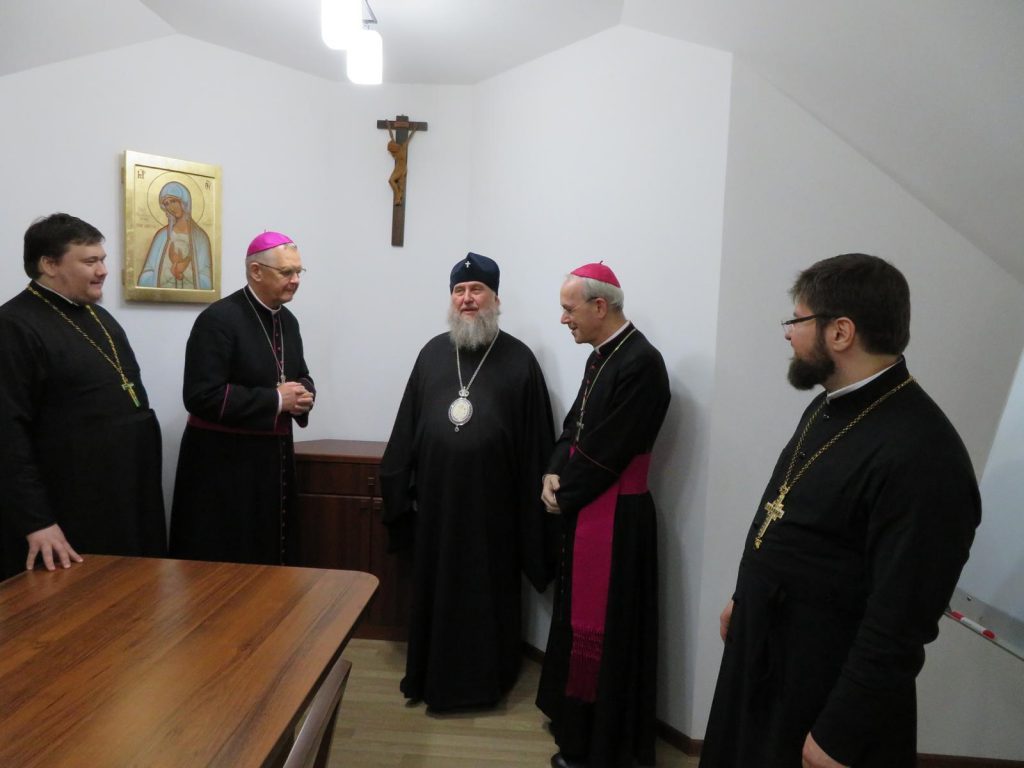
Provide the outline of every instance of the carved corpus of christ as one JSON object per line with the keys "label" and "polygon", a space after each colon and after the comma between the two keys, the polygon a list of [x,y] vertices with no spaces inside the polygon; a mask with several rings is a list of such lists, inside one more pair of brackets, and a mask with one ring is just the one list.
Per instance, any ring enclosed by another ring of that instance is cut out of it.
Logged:
{"label": "carved corpus of christ", "polygon": [[389,125],[389,133],[390,139],[387,146],[388,151],[394,157],[395,167],[388,181],[393,191],[394,206],[402,205],[404,199],[405,183],[407,171],[408,147],[417,129],[411,128],[404,143],[398,143]]}

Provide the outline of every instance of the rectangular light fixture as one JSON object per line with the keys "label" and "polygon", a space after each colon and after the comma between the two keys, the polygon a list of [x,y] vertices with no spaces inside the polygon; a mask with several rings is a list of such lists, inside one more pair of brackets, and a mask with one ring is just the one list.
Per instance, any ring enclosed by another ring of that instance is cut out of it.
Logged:
{"label": "rectangular light fixture", "polygon": [[353,37],[363,31],[363,17],[362,10],[363,0],[321,0],[321,32],[323,41],[327,47],[336,50],[344,50],[348,48]]}

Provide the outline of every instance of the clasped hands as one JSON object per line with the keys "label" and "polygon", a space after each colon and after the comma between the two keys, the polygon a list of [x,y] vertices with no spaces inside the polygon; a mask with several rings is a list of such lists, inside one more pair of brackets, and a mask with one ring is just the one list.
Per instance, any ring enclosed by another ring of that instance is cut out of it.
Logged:
{"label": "clasped hands", "polygon": [[314,394],[307,390],[300,382],[289,381],[278,386],[277,390],[281,398],[281,410],[292,415],[302,415],[309,412],[313,406],[314,400]]}

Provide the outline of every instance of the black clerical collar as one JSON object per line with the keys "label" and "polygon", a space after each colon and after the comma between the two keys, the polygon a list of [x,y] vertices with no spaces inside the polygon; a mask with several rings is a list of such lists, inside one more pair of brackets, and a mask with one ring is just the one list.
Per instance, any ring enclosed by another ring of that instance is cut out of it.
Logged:
{"label": "black clerical collar", "polygon": [[32,285],[38,288],[46,291],[61,299],[72,306],[77,307],[83,306],[78,303],[66,297],[57,291],[41,283],[36,280],[32,280]]}

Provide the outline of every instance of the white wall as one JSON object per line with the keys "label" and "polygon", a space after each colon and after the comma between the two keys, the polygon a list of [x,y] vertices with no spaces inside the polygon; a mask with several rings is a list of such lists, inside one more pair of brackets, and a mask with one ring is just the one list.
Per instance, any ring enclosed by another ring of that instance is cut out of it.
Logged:
{"label": "white wall", "polygon": [[[577,391],[590,346],[576,347],[560,322],[559,291],[564,274],[582,263],[603,260],[616,271],[626,295],[626,313],[663,353],[674,398],[656,449],[651,483],[660,518],[661,611],[659,717],[680,730],[691,717],[691,687],[703,517],[721,241],[730,56],[625,26],[594,36],[478,85],[474,103],[473,188],[469,227],[474,248],[497,259],[502,267],[503,326],[533,347],[544,370],[559,426]],[[545,647],[551,595],[536,603],[527,639],[539,648]]]}
{"label": "white wall", "polygon": [[[413,358],[425,335],[424,326],[443,327],[448,268],[466,249],[470,135],[470,89],[463,87],[398,86],[363,88],[330,82],[179,35],[0,77],[0,100],[8,113],[0,156],[9,190],[0,213],[1,277],[9,297],[27,282],[21,266],[22,234],[33,218],[62,209],[97,225],[105,234],[110,270],[103,302],[124,325],[142,366],[143,379],[164,431],[165,494],[170,495],[179,440],[186,416],[180,397],[184,344],[200,306],[124,302],[119,278],[123,257],[123,196],[120,170],[125,149],[220,165],[223,172],[223,296],[244,284],[243,253],[250,239],[265,229],[283,230],[297,241],[309,272],[291,307],[302,323],[307,359],[320,393],[310,424],[297,438],[336,437],[386,439]],[[403,111],[430,125],[411,145],[405,249],[390,246],[391,193],[386,181],[394,164],[386,150],[387,134],[375,122]]]}
{"label": "white wall", "polygon": [[[821,258],[853,250],[890,258],[907,276],[913,299],[912,339],[906,355],[911,370],[957,426],[980,474],[1024,340],[1024,289],[841,140],[741,63],[734,67],[714,401],[712,408],[708,517],[705,527],[696,674],[696,716],[685,730],[698,737],[704,731],[721,653],[717,616],[730,595],[747,526],[781,446],[788,440],[809,397],[784,382],[789,351],[777,322],[792,311],[787,291],[799,270]],[[1024,713],[1021,708],[1001,709],[997,702],[1017,700],[1012,687],[1020,685],[1022,671],[1007,653],[993,657],[978,636],[931,647],[922,680],[919,710],[922,752],[1020,757],[1019,726]],[[969,683],[961,688],[942,678],[949,664],[968,670],[983,660],[1002,666],[993,683],[1007,688],[994,692]],[[952,720],[948,703],[955,698],[997,725],[984,741],[965,723]]]}

